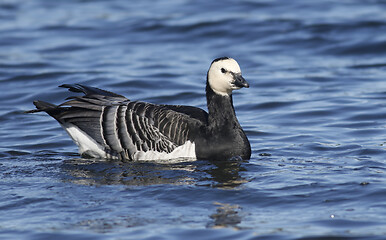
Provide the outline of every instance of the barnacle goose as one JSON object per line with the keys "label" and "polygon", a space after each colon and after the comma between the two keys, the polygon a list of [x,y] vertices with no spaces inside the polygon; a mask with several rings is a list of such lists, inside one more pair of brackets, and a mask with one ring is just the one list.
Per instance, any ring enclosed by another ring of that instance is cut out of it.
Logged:
{"label": "barnacle goose", "polygon": [[232,91],[249,85],[242,76],[239,64],[233,59],[228,57],[216,58],[212,63],[207,74],[206,92],[208,112],[196,107],[176,105],[159,105],[138,101],[132,101],[121,95],[100,89],[79,84],[65,84],[60,86],[68,89],[73,92],[81,92],[85,95],[69,97],[66,102],[56,105],[41,101],[33,101],[37,109],[28,112],[37,112],[44,111],[57,120],[78,146],[81,156],[125,160],[163,160],[183,158],[190,159],[224,160],[232,158],[249,159],[251,154],[250,144],[236,117],[232,99]]}

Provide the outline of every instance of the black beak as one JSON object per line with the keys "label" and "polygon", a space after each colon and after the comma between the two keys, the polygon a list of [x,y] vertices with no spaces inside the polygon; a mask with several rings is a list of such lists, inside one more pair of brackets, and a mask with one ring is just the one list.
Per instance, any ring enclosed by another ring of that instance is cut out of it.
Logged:
{"label": "black beak", "polygon": [[241,87],[249,88],[249,83],[242,77],[241,73],[237,73],[239,74],[233,74],[234,80],[235,80],[234,83],[235,86],[238,87],[243,88]]}

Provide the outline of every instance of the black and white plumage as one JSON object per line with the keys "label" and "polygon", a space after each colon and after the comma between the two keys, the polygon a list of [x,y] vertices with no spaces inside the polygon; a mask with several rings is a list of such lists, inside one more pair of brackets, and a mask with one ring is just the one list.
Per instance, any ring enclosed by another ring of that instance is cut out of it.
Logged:
{"label": "black and white plumage", "polygon": [[29,112],[36,112],[44,111],[56,119],[67,132],[78,146],[80,154],[84,156],[124,160],[162,160],[180,158],[218,160],[224,160],[236,157],[249,160],[251,153],[250,144],[236,117],[232,100],[232,91],[240,88],[249,86],[241,75],[240,67],[233,58],[224,57],[213,60],[208,72],[206,90],[208,112],[196,107],[176,105],[159,105],[137,101],[131,101],[123,96],[103,90],[78,84],[70,85],[61,85],[73,92],[81,92],[85,95],[70,97],[64,104],[56,105],[40,101],[33,101],[37,109]]}

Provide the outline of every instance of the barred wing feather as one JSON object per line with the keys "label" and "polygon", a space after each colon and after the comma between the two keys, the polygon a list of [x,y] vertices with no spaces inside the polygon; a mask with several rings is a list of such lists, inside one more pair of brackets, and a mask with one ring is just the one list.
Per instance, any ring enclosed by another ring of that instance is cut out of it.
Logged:
{"label": "barred wing feather", "polygon": [[[199,108],[168,105],[157,105],[143,102],[131,101],[122,96],[108,92],[104,94],[103,90],[98,89],[94,91],[89,86],[86,90],[82,85],[71,86],[70,90],[81,91],[85,93],[85,96],[77,97],[72,97],[67,101],[61,105],[45,109],[39,108],[39,104],[44,104],[44,102],[34,102],[39,109],[48,113],[56,119],[66,128],[70,126],[78,128],[82,134],[86,134],[105,152],[107,157],[124,160],[135,160],[139,159],[147,153],[152,153],[153,158],[159,158],[166,157],[188,142],[192,143],[195,137],[193,133],[204,124],[207,118],[207,113]],[[86,149],[89,151],[83,150],[82,154],[94,155],[89,153],[93,149]],[[182,155],[185,154],[180,151],[177,153]],[[195,149],[188,148],[189,152]],[[145,159],[150,159],[148,154]],[[68,131],[70,135],[75,134]],[[192,156],[192,152],[187,155]]]}

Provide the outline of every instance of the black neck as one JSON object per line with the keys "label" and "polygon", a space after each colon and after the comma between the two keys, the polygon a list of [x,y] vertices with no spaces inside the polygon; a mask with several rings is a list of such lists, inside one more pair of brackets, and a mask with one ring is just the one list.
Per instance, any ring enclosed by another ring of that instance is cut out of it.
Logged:
{"label": "black neck", "polygon": [[227,95],[223,96],[215,93],[209,85],[207,80],[206,91],[207,103],[209,114],[208,120],[209,126],[216,127],[224,127],[226,126],[231,127],[235,127],[235,125],[239,126],[238,120],[237,120],[235,112],[233,105],[232,95]]}

